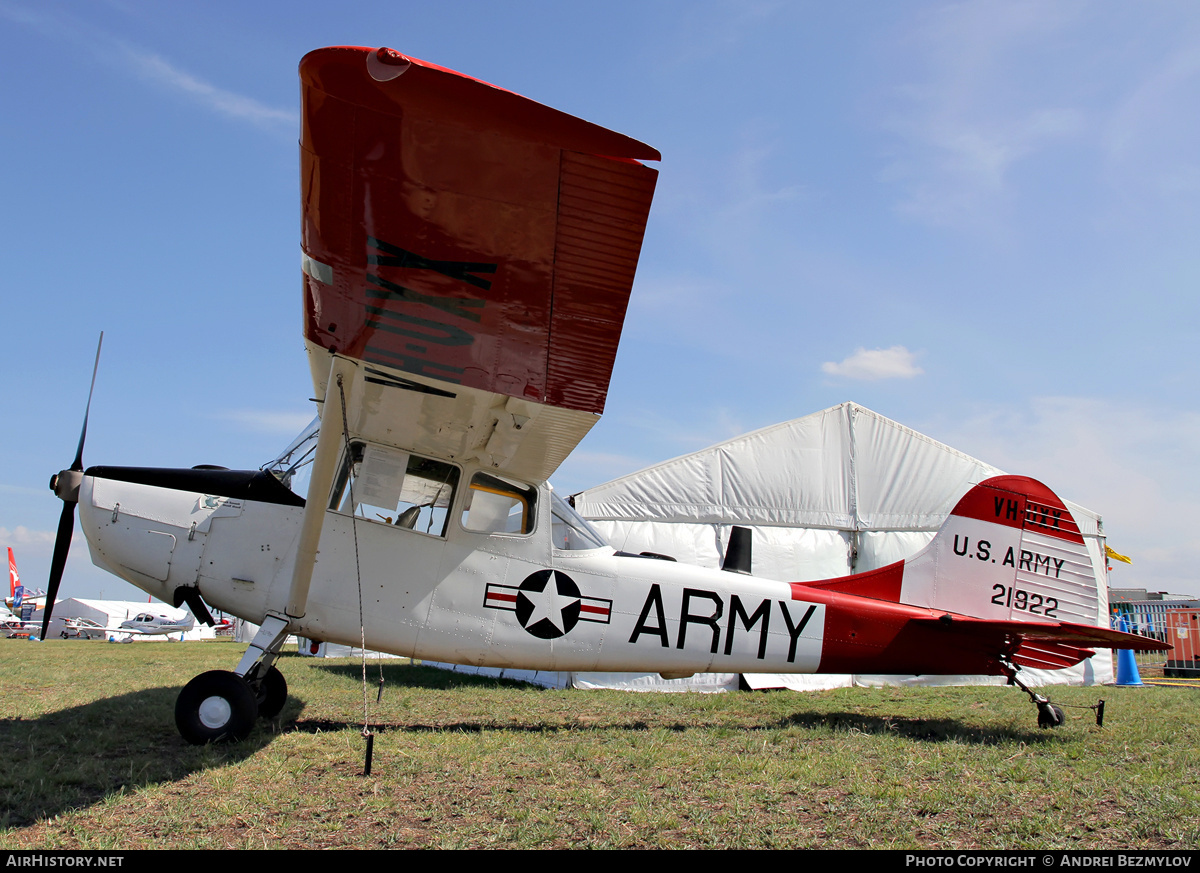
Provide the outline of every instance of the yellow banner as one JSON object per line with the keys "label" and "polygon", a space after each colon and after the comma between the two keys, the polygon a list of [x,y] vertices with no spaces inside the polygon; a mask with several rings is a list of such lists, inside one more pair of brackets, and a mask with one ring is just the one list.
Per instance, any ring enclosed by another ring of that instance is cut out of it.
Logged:
{"label": "yellow banner", "polygon": [[1105,553],[1108,558],[1130,564],[1132,564],[1132,560],[1128,557],[1118,553],[1110,547],[1106,545],[1105,548]]}

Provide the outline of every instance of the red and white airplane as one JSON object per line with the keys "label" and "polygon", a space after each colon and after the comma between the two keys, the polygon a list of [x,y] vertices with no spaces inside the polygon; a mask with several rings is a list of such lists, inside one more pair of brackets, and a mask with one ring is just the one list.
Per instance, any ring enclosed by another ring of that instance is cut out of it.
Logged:
{"label": "red and white airplane", "polygon": [[[657,175],[654,148],[480,81],[388,49],[341,47],[316,50],[302,59],[302,248],[304,332],[320,417],[278,460],[257,471],[82,467],[83,434],[74,464],[51,483],[65,503],[49,588],[57,591],[77,505],[94,562],[164,601],[187,605],[204,621],[207,604],[262,626],[235,670],[206,672],[189,682],[177,700],[176,721],[183,736],[194,743],[245,737],[259,715],[274,717],[286,702],[286,683],[274,664],[287,634],[357,646],[438,661],[547,670],[656,671],[675,677],[704,671],[998,674],[1018,680],[1020,668],[1075,665],[1098,647],[1157,648],[1153,641],[1095,626],[1097,580],[1077,526],[1062,501],[1038,481],[1010,476],[981,482],[963,497],[934,541],[916,556],[880,570],[825,582],[792,584],[753,577],[747,548],[731,548],[724,572],[614,551],[547,483],[552,473],[598,419],[604,404]],[[1031,691],[1043,723],[1060,723],[1062,711]]]}
{"label": "red and white airplane", "polygon": [[46,606],[46,592],[37,589],[29,592],[21,583],[12,547],[8,547],[8,560],[10,580],[10,595],[4,601],[4,609],[0,616],[0,631],[10,638],[17,637],[28,638],[37,636],[38,623],[33,620],[34,613]]}
{"label": "red and white airplane", "polygon": [[15,615],[20,615],[26,612],[30,614],[45,607],[47,596],[46,592],[40,589],[30,590],[25,588],[21,582],[12,548],[8,546],[8,566],[10,578],[10,595],[4,601],[5,606]]}

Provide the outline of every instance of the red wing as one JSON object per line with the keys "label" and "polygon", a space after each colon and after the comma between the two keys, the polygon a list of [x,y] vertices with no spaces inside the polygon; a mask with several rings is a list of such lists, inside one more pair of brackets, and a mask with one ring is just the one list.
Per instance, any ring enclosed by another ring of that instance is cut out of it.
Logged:
{"label": "red wing", "polygon": [[384,49],[341,47],[313,51],[300,62],[303,98],[302,150],[303,246],[305,257],[305,338],[326,350],[427,379],[593,415],[602,412],[657,174],[636,159],[658,160],[659,152],[637,141],[472,78]]}

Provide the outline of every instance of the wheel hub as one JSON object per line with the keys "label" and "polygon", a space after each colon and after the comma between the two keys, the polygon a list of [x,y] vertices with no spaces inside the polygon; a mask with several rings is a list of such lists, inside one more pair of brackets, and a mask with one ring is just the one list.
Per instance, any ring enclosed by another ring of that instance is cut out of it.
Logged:
{"label": "wheel hub", "polygon": [[230,704],[224,697],[212,696],[205,699],[199,706],[198,714],[200,722],[208,729],[218,729],[228,724],[232,713],[232,708]]}

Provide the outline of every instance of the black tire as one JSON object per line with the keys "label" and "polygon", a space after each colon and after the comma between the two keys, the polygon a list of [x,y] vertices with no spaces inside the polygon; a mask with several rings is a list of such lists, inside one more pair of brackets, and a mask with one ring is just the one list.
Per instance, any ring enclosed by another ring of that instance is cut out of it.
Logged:
{"label": "black tire", "polygon": [[287,700],[288,688],[286,680],[280,671],[273,666],[268,671],[259,686],[257,694],[258,712],[259,716],[266,719],[272,719],[281,712]]}
{"label": "black tire", "polygon": [[193,678],[181,691],[176,703],[175,715],[177,727],[184,739],[195,745],[222,742],[237,742],[247,737],[254,726],[258,711],[258,702],[254,692],[244,678],[228,671],[210,671]]}
{"label": "black tire", "polygon": [[1056,705],[1049,703],[1045,703],[1038,706],[1038,723],[1040,728],[1055,728],[1060,726],[1065,723],[1065,714],[1062,708]]}

